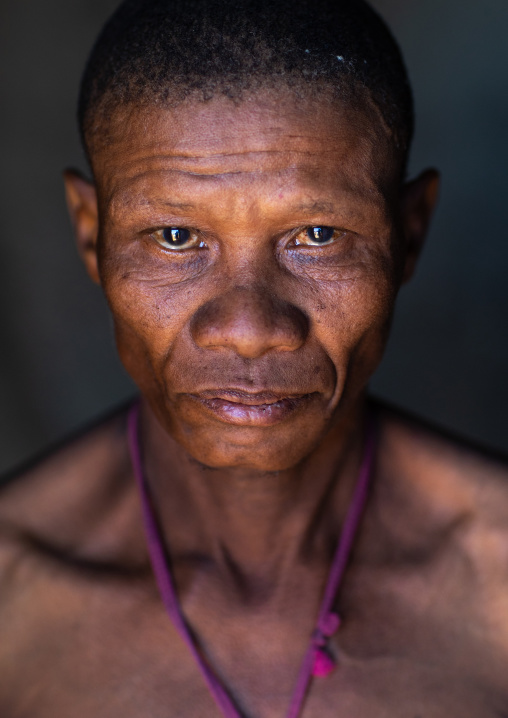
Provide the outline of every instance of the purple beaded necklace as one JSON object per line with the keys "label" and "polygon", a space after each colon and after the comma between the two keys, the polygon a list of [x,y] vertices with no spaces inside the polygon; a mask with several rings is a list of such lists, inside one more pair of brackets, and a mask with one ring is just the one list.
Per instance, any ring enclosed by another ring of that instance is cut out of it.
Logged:
{"label": "purple beaded necklace", "polygon": [[[373,465],[375,440],[373,426],[369,424],[362,463],[354,492],[344,523],[332,564],[320,609],[316,626],[312,634],[309,646],[302,663],[286,718],[299,718],[312,677],[326,677],[336,665],[326,648],[327,640],[339,629],[340,617],[331,609],[347,564],[358,527],[365,506]],[[128,439],[133,467],[141,498],[143,515],[150,557],[160,594],[168,614],[178,632],[192,654],[224,718],[243,718],[223,686],[199,651],[183,616],[165,554],[163,540],[151,504],[148,488],[143,472],[138,434],[139,406],[137,401],[128,412]]]}

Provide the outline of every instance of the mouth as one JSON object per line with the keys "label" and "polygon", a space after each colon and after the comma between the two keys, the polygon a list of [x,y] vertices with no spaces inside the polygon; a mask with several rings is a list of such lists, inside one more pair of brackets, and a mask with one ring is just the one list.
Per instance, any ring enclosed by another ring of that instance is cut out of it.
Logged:
{"label": "mouth", "polygon": [[302,408],[316,397],[317,393],[295,394],[280,394],[266,391],[253,393],[235,389],[207,390],[190,396],[217,419],[225,423],[241,426],[272,426],[286,419]]}

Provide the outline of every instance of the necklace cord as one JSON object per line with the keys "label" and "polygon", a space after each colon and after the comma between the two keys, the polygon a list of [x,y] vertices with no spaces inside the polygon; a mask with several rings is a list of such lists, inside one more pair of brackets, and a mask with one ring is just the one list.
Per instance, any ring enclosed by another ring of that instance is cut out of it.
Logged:
{"label": "necklace cord", "polygon": [[[213,697],[225,718],[243,718],[231,698],[202,655],[182,614],[164,546],[163,537],[154,512],[147,483],[144,475],[139,436],[139,400],[129,410],[127,422],[129,448],[136,481],[140,494],[145,530],[152,567],[163,603],[174,626],[193,656]],[[373,420],[369,417],[364,453],[355,489],[346,516],[332,564],[320,609],[317,624],[301,666],[286,718],[299,718],[313,675],[325,675],[328,671],[317,674],[315,670],[316,657],[340,623],[339,617],[330,611],[349,559],[353,543],[366,504],[375,455],[375,433]]]}
{"label": "necklace cord", "polygon": [[[326,628],[330,621],[331,609],[351,553],[352,546],[366,504],[369,486],[372,473],[375,449],[375,432],[373,419],[369,416],[365,448],[361,466],[353,496],[347,513],[332,563],[319,614],[316,630],[301,667],[288,713],[286,718],[297,718],[301,711],[311,680],[316,654],[316,648],[321,647],[328,636],[334,634],[334,629],[329,632]],[[340,622],[338,616],[335,628]]]}
{"label": "necklace cord", "polygon": [[139,403],[137,400],[129,411],[128,420],[128,429],[129,445],[133,467],[141,497],[142,508],[145,530],[151,562],[160,594],[167,612],[181,638],[190,651],[199,667],[211,693],[226,718],[241,718],[231,699],[204,659],[191,636],[190,631],[181,612],[174,583],[170,572],[161,533],[152,508],[148,486],[144,477],[140,443],[138,434],[139,426]]}

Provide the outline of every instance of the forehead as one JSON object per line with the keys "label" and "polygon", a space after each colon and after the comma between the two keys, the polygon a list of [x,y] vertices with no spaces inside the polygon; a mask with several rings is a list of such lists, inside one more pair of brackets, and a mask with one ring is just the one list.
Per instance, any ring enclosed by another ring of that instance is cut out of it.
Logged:
{"label": "forehead", "polygon": [[325,97],[298,98],[288,93],[264,93],[236,103],[226,98],[216,98],[207,102],[184,102],[173,108],[148,106],[123,108],[115,113],[91,154],[94,173],[102,200],[113,206],[135,203],[167,187],[184,198],[197,193],[204,198],[219,189],[223,197],[226,190],[236,189],[253,197],[258,192],[272,193],[276,188],[322,196],[323,200],[337,191],[348,193],[359,201],[385,200],[393,190],[397,175],[397,161],[389,133],[375,107],[365,103],[360,109]]}

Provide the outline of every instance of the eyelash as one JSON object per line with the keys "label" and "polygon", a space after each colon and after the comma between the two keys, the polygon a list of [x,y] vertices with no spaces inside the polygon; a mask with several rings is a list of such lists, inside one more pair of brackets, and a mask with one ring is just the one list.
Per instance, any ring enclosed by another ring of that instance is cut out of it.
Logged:
{"label": "eyelash", "polygon": [[[204,241],[200,240],[200,234],[197,230],[189,228],[177,226],[171,226],[156,230],[151,232],[149,236],[155,241],[164,249],[176,252],[181,252],[206,247]],[[290,241],[290,245],[294,247],[323,247],[335,243],[348,233],[344,230],[324,225],[314,225],[301,228],[294,233]],[[323,237],[325,241],[318,241],[318,234]],[[172,238],[175,243],[173,245],[169,244]],[[163,235],[167,233],[170,234],[171,238]],[[332,235],[327,240],[328,235]],[[190,246],[186,246],[190,241]]]}

